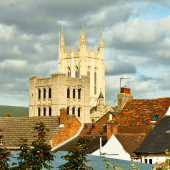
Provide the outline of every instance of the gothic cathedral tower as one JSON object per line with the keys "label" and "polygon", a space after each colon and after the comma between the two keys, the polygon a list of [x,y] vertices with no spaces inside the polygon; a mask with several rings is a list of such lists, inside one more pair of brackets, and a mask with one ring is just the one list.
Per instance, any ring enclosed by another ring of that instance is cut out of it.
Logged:
{"label": "gothic cathedral tower", "polygon": [[80,78],[82,74],[83,75],[87,75],[90,79],[90,107],[97,106],[99,94],[100,94],[101,90],[104,98],[105,98],[105,77],[104,56],[104,48],[102,36],[102,32],[100,32],[100,36],[98,50],[96,53],[94,50],[94,46],[91,47],[93,48],[89,51],[88,52],[85,37],[84,26],[83,26],[82,30],[82,34],[80,31],[80,37],[78,49],[77,51],[74,51],[73,46],[71,46],[69,54],[65,49],[64,38],[63,29],[62,29],[60,45],[59,66],[59,71],[63,73],[66,73],[68,77]]}

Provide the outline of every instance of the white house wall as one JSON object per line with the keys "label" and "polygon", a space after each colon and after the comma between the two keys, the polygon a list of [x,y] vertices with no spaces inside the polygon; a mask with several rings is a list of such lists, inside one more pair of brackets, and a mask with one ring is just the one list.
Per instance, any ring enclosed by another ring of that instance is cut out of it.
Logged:
{"label": "white house wall", "polygon": [[166,113],[166,116],[170,116],[170,107],[169,107]]}
{"label": "white house wall", "polygon": [[[126,160],[131,161],[131,158],[129,154],[125,151],[120,143],[114,135],[112,135],[109,140],[102,148],[102,153],[106,153],[105,155],[101,155],[109,158],[111,158]],[[100,156],[100,149],[97,150],[90,155],[93,155]]]}

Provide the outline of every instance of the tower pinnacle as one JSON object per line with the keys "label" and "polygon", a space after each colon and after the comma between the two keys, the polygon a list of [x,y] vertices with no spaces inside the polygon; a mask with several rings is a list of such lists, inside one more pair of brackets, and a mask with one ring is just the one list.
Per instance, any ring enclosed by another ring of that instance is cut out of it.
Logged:
{"label": "tower pinnacle", "polygon": [[78,49],[79,51],[81,47],[81,30],[80,32],[80,36]]}
{"label": "tower pinnacle", "polygon": [[98,49],[101,50],[99,49],[104,48],[102,35],[102,27],[100,30],[100,37]]}
{"label": "tower pinnacle", "polygon": [[86,46],[85,37],[84,28],[84,24],[83,22],[82,34],[81,38],[82,42],[82,44],[85,44]]}
{"label": "tower pinnacle", "polygon": [[60,44],[60,49],[64,49],[65,50],[64,37],[63,32],[63,28],[62,26],[62,31]]}

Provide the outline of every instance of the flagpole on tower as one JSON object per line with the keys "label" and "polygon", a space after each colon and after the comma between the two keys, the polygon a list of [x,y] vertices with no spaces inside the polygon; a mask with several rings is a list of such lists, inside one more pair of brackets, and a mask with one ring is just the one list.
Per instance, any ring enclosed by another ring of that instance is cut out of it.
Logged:
{"label": "flagpole on tower", "polygon": [[60,70],[60,29],[58,29],[59,33],[59,42],[58,55],[58,73]]}

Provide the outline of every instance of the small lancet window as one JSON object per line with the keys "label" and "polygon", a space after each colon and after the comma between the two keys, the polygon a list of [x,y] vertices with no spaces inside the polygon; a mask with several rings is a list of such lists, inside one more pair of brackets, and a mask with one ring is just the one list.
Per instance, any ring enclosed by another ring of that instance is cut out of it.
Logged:
{"label": "small lancet window", "polygon": [[71,89],[67,88],[67,98],[70,98],[70,90]]}
{"label": "small lancet window", "polygon": [[73,98],[75,98],[75,89],[73,89]]}
{"label": "small lancet window", "polygon": [[49,116],[53,115],[51,113],[51,106],[49,109]]}
{"label": "small lancet window", "polygon": [[44,96],[42,97],[46,98],[46,89],[44,89]]}
{"label": "small lancet window", "polygon": [[81,113],[81,108],[78,108],[78,117],[80,117]]}
{"label": "small lancet window", "polygon": [[41,91],[42,90],[38,89],[38,99],[42,98],[41,97]]}
{"label": "small lancet window", "polygon": [[41,110],[42,109],[38,108],[38,116],[41,116]]}
{"label": "small lancet window", "polygon": [[69,115],[69,107],[67,107],[67,115]]}
{"label": "small lancet window", "polygon": [[75,107],[73,107],[72,109],[72,113],[74,116],[75,112]]}
{"label": "small lancet window", "polygon": [[46,116],[46,108],[44,108],[44,116]]}
{"label": "small lancet window", "polygon": [[81,89],[78,89],[78,99],[81,99]]}
{"label": "small lancet window", "polygon": [[68,77],[71,77],[71,70],[72,69],[68,68]]}
{"label": "small lancet window", "polygon": [[49,88],[49,98],[51,98],[51,88]]}

